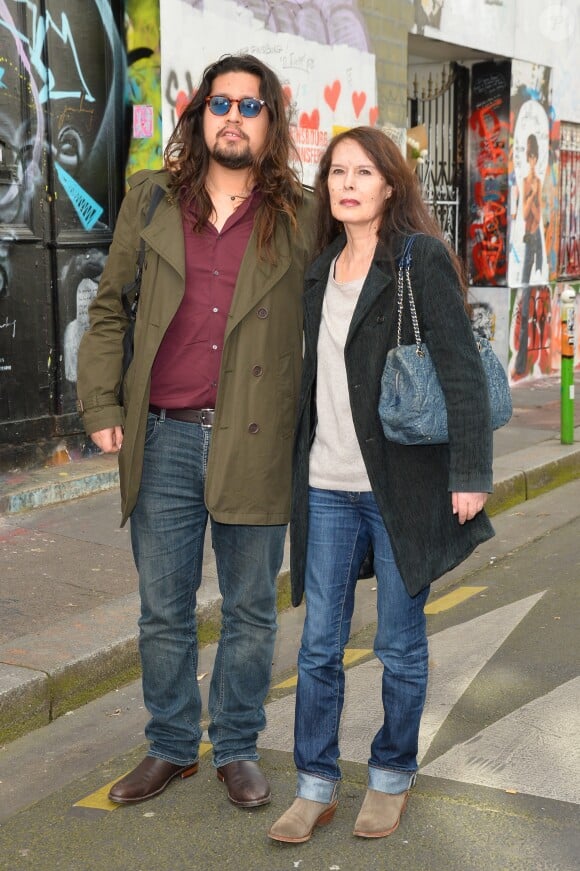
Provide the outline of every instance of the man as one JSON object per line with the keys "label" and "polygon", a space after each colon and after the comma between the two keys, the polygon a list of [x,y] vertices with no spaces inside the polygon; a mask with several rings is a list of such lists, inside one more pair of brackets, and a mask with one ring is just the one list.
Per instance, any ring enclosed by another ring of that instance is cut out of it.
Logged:
{"label": "man", "polygon": [[[265,725],[264,701],[269,685],[276,628],[275,580],[281,565],[289,510],[292,442],[301,365],[303,276],[312,245],[312,202],[288,164],[292,148],[282,88],[273,72],[253,56],[226,56],[205,70],[198,91],[182,115],[166,149],[166,171],[137,173],[122,205],[108,259],[79,354],[78,402],[86,430],[103,452],[119,452],[123,523],[131,515],[131,538],[141,591],[140,643],[144,697],[151,718],[145,730],[151,746],[145,759],[109,791],[113,802],[137,802],[159,794],[173,778],[197,772],[201,706],[197,678],[196,595],[201,579],[202,556],[208,511],[222,599],[222,626],[209,695],[210,735],[218,779],[225,783],[230,801],[241,807],[256,807],[270,801],[270,787],[257,763],[256,738]],[[132,279],[141,235],[147,246],[135,333],[135,355],[123,382],[123,409],[118,400],[122,377],[122,338],[127,321],[121,302],[121,288]],[[168,192],[143,230],[154,185],[163,186]]]}

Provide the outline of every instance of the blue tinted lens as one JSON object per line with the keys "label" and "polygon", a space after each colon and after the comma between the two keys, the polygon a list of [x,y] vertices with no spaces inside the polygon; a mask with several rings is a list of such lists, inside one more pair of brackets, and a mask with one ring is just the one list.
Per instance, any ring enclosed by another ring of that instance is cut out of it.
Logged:
{"label": "blue tinted lens", "polygon": [[257,99],[251,98],[244,98],[239,101],[239,111],[242,116],[248,118],[254,118],[260,113],[263,103]]}
{"label": "blue tinted lens", "polygon": [[210,110],[214,115],[223,116],[229,112],[231,108],[231,102],[228,98],[221,96],[214,96],[208,99],[208,103]]}

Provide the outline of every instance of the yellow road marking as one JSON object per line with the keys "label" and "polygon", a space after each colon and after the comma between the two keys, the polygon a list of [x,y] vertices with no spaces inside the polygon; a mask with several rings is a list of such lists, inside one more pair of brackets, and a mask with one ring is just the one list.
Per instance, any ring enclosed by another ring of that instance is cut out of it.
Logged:
{"label": "yellow road marking", "polygon": [[[426,614],[437,614],[452,608],[485,590],[486,586],[462,586],[456,590],[443,596],[427,605],[424,610]],[[73,807],[83,807],[109,811],[117,810],[122,805],[112,802],[108,799],[108,794],[112,786],[125,775],[121,775],[101,788],[75,803]],[[369,649],[346,648],[344,656],[344,664],[347,668],[373,652]],[[288,689],[297,685],[297,674],[288,679],[274,686],[273,689]],[[200,757],[206,754],[211,748],[211,744],[202,741],[199,750]]]}
{"label": "yellow road marking", "polygon": [[[369,649],[362,649],[346,648],[344,655],[344,665],[347,667],[373,652]],[[294,687],[297,683],[297,675],[293,675],[293,676],[282,682],[274,686],[273,689],[285,689]]]}
{"label": "yellow road marking", "polygon": [[[108,794],[112,786],[129,772],[125,772],[125,774],[121,775],[89,795],[74,803],[73,807],[81,807],[107,811],[114,811],[123,805],[108,800]],[[210,751],[212,745],[208,742],[201,742],[199,749],[199,756],[201,757]]]}
{"label": "yellow road marking", "polygon": [[484,586],[462,586],[456,590],[445,595],[434,601],[427,604],[424,609],[425,614],[436,614],[450,609],[454,607],[488,588]]}

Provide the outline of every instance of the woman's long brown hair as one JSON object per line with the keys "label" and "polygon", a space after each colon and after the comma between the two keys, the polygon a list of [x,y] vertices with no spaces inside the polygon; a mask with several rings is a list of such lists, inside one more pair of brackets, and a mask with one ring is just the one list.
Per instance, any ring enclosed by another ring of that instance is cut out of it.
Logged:
{"label": "woman's long brown hair", "polygon": [[437,222],[432,216],[422,198],[417,177],[408,166],[397,145],[387,135],[377,128],[361,126],[342,131],[331,140],[321,160],[315,184],[315,192],[318,205],[317,238],[317,252],[319,253],[342,232],[342,224],[333,217],[330,206],[328,178],[335,148],[341,141],[352,140],[360,145],[392,190],[392,194],[386,202],[378,233],[380,246],[387,252],[393,261],[397,252],[393,251],[393,241],[397,236],[421,233],[440,239],[447,247],[465,297],[467,288],[464,269],[457,255],[447,243]]}

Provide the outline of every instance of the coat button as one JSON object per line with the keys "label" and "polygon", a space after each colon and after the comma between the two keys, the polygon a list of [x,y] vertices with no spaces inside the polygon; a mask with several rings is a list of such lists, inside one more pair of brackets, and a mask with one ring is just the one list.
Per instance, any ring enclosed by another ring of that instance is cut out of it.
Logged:
{"label": "coat button", "polygon": [[383,315],[379,315],[376,320],[379,324],[384,322],[385,318],[385,316]]}
{"label": "coat button", "polygon": [[255,434],[259,432],[260,428],[258,424],[256,423],[250,423],[248,427],[248,432],[251,434]]}
{"label": "coat button", "polygon": [[263,373],[263,367],[260,365],[254,365],[252,369],[252,374],[256,377],[260,377]]}
{"label": "coat button", "polygon": [[257,314],[258,318],[263,319],[267,318],[269,314],[269,309],[265,307],[261,307],[257,310]]}

